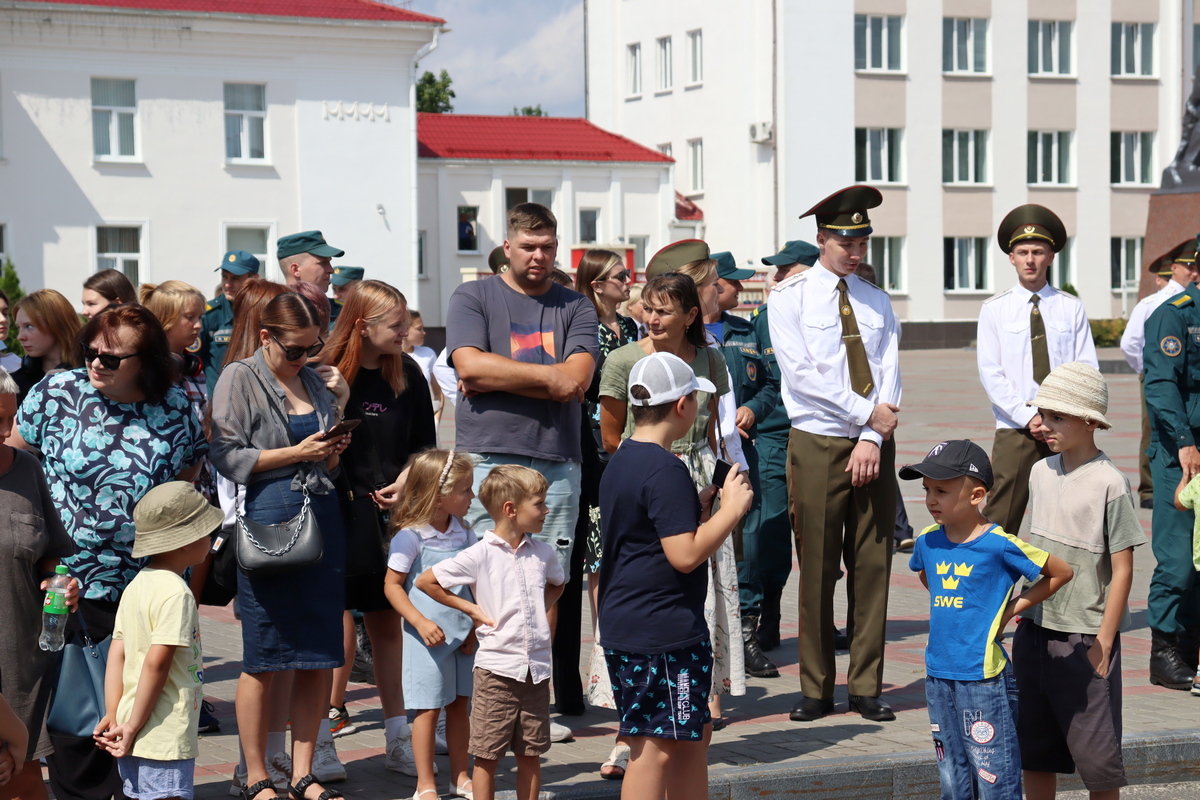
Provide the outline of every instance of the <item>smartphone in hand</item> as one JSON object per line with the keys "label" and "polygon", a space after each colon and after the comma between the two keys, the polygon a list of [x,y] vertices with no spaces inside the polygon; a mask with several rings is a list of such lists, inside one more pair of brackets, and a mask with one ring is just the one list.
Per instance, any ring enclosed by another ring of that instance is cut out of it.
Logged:
{"label": "smartphone in hand", "polygon": [[714,468],[711,483],[719,489],[721,489],[729,473],[733,466],[730,462],[725,461],[721,459],[717,459]]}
{"label": "smartphone in hand", "polygon": [[321,441],[326,441],[332,438],[341,436],[353,430],[361,424],[362,419],[346,419],[336,424],[322,434],[320,438]]}

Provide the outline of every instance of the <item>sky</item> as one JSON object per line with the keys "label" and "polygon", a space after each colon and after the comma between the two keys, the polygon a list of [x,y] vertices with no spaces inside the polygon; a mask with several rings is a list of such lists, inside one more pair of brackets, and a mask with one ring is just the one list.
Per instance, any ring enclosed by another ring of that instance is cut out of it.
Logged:
{"label": "sky", "polygon": [[521,0],[517,3],[476,0],[412,0],[411,10],[444,18],[450,31],[441,36],[438,48],[420,63],[420,72],[448,70],[456,96],[453,103],[455,113],[508,114],[516,107],[540,105],[551,116],[584,116],[583,73],[582,0]]}

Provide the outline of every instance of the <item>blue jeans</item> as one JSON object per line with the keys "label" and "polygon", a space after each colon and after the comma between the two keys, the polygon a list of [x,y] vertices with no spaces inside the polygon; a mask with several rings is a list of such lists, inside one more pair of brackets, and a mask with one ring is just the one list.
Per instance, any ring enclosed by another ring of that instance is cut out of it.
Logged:
{"label": "blue jeans", "polygon": [[553,461],[534,457],[497,453],[476,454],[478,461],[473,474],[475,496],[464,520],[467,527],[473,529],[481,537],[483,532],[494,527],[494,522],[479,499],[479,491],[483,480],[495,466],[513,464],[528,467],[541,473],[549,484],[546,501],[549,511],[540,533],[530,534],[533,538],[550,544],[554,549],[565,574],[570,575],[570,562],[580,504],[581,466],[578,462]]}
{"label": "blue jeans", "polygon": [[938,762],[943,800],[1022,800],[1021,763],[1016,733],[1017,691],[1010,664],[992,680],[963,681],[926,677],[927,704]]}

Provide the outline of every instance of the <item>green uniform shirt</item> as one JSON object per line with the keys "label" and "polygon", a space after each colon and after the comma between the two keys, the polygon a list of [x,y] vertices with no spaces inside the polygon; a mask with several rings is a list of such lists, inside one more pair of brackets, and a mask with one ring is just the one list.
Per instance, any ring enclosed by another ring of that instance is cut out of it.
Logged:
{"label": "green uniform shirt", "polygon": [[[779,401],[779,384],[770,380],[770,371],[765,362],[759,335],[753,322],[726,312],[722,316],[722,350],[731,377],[736,405],[748,407],[754,414],[756,422],[763,419],[772,411]],[[757,435],[756,426],[752,426],[747,432],[752,440]]]}
{"label": "green uniform shirt", "polygon": [[1165,302],[1151,314],[1146,323],[1144,353],[1145,396],[1154,440],[1173,455],[1182,447],[1195,446],[1200,430],[1200,368],[1200,292],[1195,283],[1190,283],[1183,293]]}
{"label": "green uniform shirt", "polygon": [[771,340],[768,322],[768,305],[764,303],[754,311],[752,322],[762,348],[762,357],[768,373],[768,380],[773,388],[773,405],[765,416],[761,417],[756,414],[758,436],[781,440],[785,445],[791,429],[791,421],[784,404],[781,392],[781,377]]}
{"label": "green uniform shirt", "polygon": [[208,393],[211,398],[231,338],[233,321],[233,311],[231,302],[222,294],[208,302],[202,318],[202,326],[196,353],[204,367]]}

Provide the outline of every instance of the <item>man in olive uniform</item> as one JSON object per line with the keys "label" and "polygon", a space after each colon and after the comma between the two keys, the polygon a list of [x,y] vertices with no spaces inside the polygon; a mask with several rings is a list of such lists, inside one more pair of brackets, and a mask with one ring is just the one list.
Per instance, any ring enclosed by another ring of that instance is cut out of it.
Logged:
{"label": "man in olive uniform", "polygon": [[894,721],[895,713],[881,697],[887,607],[896,503],[895,430],[901,394],[898,348],[900,329],[886,292],[855,275],[858,264],[865,259],[872,228],[867,211],[882,204],[882,193],[870,186],[853,186],[833,194],[800,216],[816,215],[819,258],[815,267],[776,286],[769,297],[770,333],[782,380],[782,392],[791,422],[788,450],[789,487],[800,562],[800,672],[802,696],[790,715],[794,721],[810,721],[832,713],[836,671],[833,598],[843,560],[846,568],[850,656],[847,674],[850,710],[872,721]]}
{"label": "man in olive uniform", "polygon": [[1145,325],[1144,388],[1152,430],[1150,457],[1154,485],[1160,489],[1154,495],[1151,544],[1157,561],[1151,580],[1148,599],[1148,621],[1151,632],[1150,682],[1172,689],[1189,689],[1195,673],[1200,636],[1200,583],[1192,562],[1193,511],[1178,511],[1174,505],[1175,486],[1200,474],[1200,402],[1200,291],[1193,281],[1184,291],[1152,312]]}
{"label": "man in olive uniform", "polygon": [[233,316],[232,302],[244,283],[259,274],[260,262],[256,257],[243,250],[231,250],[224,255],[220,266],[222,294],[207,303],[195,352],[204,367],[208,391],[211,396],[219,375],[232,332]]}
{"label": "man in olive uniform", "polygon": [[719,325],[722,350],[731,377],[736,407],[736,425],[748,467],[748,477],[755,493],[755,499],[744,521],[741,559],[738,563],[739,598],[746,673],[754,677],[779,677],[778,668],[763,653],[757,635],[762,599],[762,587],[760,578],[761,556],[758,547],[758,522],[760,518],[760,497],[758,457],[755,449],[756,421],[765,417],[778,403],[778,384],[770,381],[757,332],[752,322],[729,312],[738,306],[742,281],[755,277],[756,271],[749,269],[739,269],[731,252],[723,252],[710,255],[716,261],[720,291],[717,314],[703,319],[706,325]]}
{"label": "man in olive uniform", "polygon": [[330,285],[333,291],[333,303],[337,305],[342,306],[353,282],[363,280],[365,270],[361,267],[339,266],[334,268],[330,281]]}
{"label": "man in olive uniform", "polygon": [[[757,435],[755,446],[758,456],[760,489],[755,494],[760,498],[750,515],[758,514],[753,526],[756,530],[761,597],[758,642],[764,651],[771,651],[780,644],[781,597],[791,571],[792,555],[792,533],[787,482],[787,447],[791,423],[779,389],[780,375],[770,337],[768,304],[764,302],[755,311],[751,320],[758,335],[769,382],[774,388],[774,407],[756,421]],[[761,258],[762,264],[777,268],[772,280],[776,285],[803,272],[816,263],[820,250],[808,242],[797,240],[788,242],[778,254]],[[747,516],[747,530],[753,525]]]}

